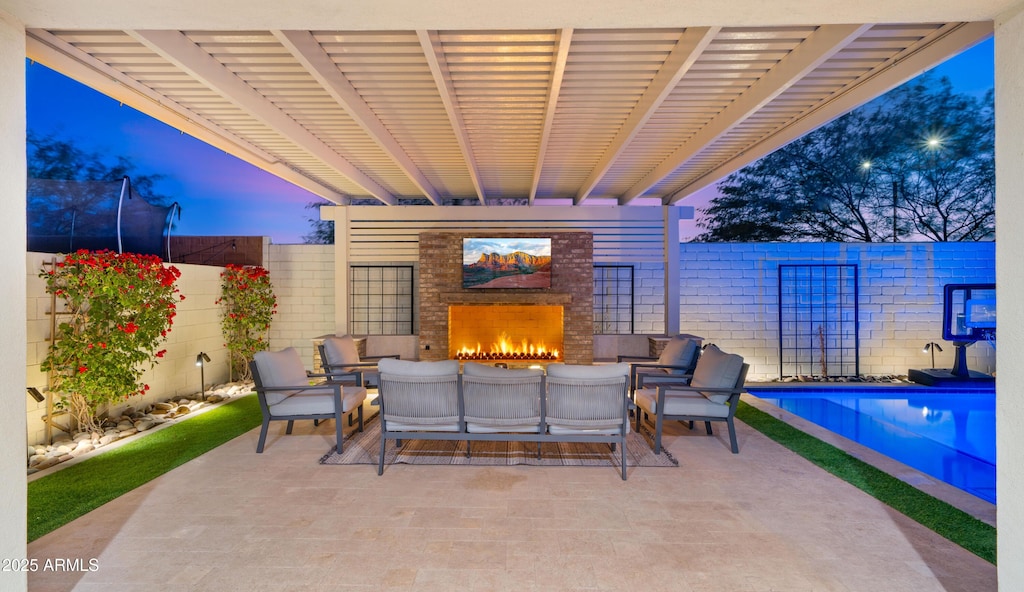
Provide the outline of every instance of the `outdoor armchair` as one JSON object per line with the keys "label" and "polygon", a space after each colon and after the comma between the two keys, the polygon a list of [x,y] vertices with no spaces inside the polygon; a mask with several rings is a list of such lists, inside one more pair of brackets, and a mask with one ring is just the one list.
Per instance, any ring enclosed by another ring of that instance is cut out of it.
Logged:
{"label": "outdoor armchair", "polygon": [[655,425],[654,450],[657,455],[661,452],[663,427],[666,420],[688,421],[691,430],[695,421],[704,421],[708,435],[712,434],[711,421],[725,421],[728,427],[732,452],[738,454],[738,447],[733,419],[749,367],[740,355],[723,353],[717,346],[712,345],[707,347],[697,363],[689,386],[661,385],[636,391],[635,400],[637,407],[636,423],[639,430],[643,419],[653,416]]}
{"label": "outdoor armchair", "polygon": [[336,449],[341,453],[343,440],[342,417],[357,410],[359,421],[359,431],[363,429],[362,405],[366,397],[366,389],[360,386],[346,386],[337,382],[311,383],[311,379],[326,376],[307,374],[299,354],[294,348],[287,348],[278,352],[262,351],[256,353],[250,365],[262,414],[262,425],[256,451],[262,454],[270,421],[279,420],[287,421],[286,434],[291,434],[295,420],[304,419],[321,420],[336,419]]}
{"label": "outdoor armchair", "polygon": [[350,382],[358,386],[366,386],[369,381],[378,385],[377,374],[377,364],[380,359],[387,358],[399,358],[397,354],[361,358],[354,340],[350,334],[342,336],[329,336],[324,338],[318,349],[324,373],[329,374],[332,381]]}
{"label": "outdoor armchair", "polygon": [[689,380],[701,353],[700,344],[701,339],[690,336],[676,335],[665,346],[659,358],[649,358],[633,356],[618,356],[618,362],[628,362],[630,366],[630,394],[648,385],[667,384],[674,384],[685,385]]}

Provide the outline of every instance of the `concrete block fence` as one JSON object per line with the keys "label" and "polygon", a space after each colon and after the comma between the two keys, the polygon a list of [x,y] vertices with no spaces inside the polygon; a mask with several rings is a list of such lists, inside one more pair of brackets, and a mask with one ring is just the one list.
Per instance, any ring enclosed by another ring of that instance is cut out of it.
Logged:
{"label": "concrete block fence", "polygon": [[[941,343],[945,349],[935,357],[937,367],[951,367],[954,348],[941,340],[942,290],[946,283],[993,283],[995,275],[994,243],[823,244],[817,243],[759,244],[680,244],[680,332],[699,335],[728,351],[739,353],[752,364],[750,379],[772,379],[779,375],[778,328],[778,265],[785,263],[856,263],[859,267],[861,373],[872,375],[905,374],[909,368],[930,368],[931,357],[920,350],[929,340]],[[166,345],[167,355],[144,379],[153,387],[149,395],[125,402],[131,406],[199,392],[200,375],[194,364],[197,353],[204,350],[212,359],[205,372],[207,385],[227,381],[227,358],[220,329],[220,267],[176,264],[183,273],[179,285],[185,297]],[[269,335],[271,348],[296,347],[312,369],[313,338],[335,332],[334,304],[336,289],[333,245],[271,245],[265,242],[264,260],[280,304]],[[50,299],[37,272],[52,254],[27,253],[27,385],[45,388],[47,376],[38,369],[48,348]],[[636,334],[664,334],[664,263],[639,262],[634,265],[634,325]],[[26,397],[29,443],[43,442],[45,406]],[[969,348],[969,368],[990,373],[995,371],[995,353],[991,344],[979,343]],[[623,339],[599,341],[603,346],[622,348]],[[614,356],[602,349],[595,358]]]}
{"label": "concrete block fence", "polygon": [[[991,242],[973,243],[925,243],[849,244],[827,243],[732,244],[686,243],[680,245],[680,332],[700,335],[726,350],[741,354],[751,365],[750,378],[757,381],[779,377],[778,272],[779,264],[858,264],[859,281],[860,372],[867,375],[905,374],[909,368],[931,368],[931,356],[921,351],[930,340],[942,344],[944,351],[936,355],[936,367],[952,367],[954,348],[941,340],[943,285],[950,283],[990,283],[995,281],[995,245]],[[989,343],[978,343],[968,349],[969,368],[990,373],[995,371],[995,350]]]}

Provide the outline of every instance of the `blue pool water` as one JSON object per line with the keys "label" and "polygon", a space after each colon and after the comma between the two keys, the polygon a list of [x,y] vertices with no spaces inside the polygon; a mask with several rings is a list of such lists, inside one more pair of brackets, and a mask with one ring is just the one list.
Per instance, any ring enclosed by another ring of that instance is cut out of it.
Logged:
{"label": "blue pool water", "polygon": [[750,393],[761,399],[992,503],[996,503],[995,394],[993,389],[955,389],[932,387],[838,387],[784,388],[748,388]]}

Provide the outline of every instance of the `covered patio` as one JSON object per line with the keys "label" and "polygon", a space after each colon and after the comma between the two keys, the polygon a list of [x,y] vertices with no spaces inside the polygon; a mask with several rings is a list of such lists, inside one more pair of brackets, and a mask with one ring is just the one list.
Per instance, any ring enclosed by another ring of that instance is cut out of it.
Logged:
{"label": "covered patio", "polygon": [[[8,83],[0,96],[0,190],[8,252],[1,262],[7,277],[25,278],[25,56],[40,60],[180,129],[339,204],[495,205],[513,197],[527,220],[548,205],[685,207],[686,198],[729,173],[993,33],[996,39],[997,228],[1015,228],[1023,211],[1011,192],[1022,184],[1024,4],[1010,0],[987,0],[956,5],[817,2],[750,3],[526,2],[511,10],[502,2],[358,3],[337,7],[302,1],[281,6],[230,1],[154,7],[99,0],[0,0],[0,69]],[[209,590],[303,582],[308,589],[339,589],[357,572],[356,588],[452,589],[480,577],[479,589],[588,589],[644,587],[704,590],[993,589],[996,570],[797,459],[753,432],[745,431],[739,462],[716,463],[719,441],[681,436],[669,445],[684,461],[685,477],[642,472],[629,480],[644,488],[627,492],[611,476],[580,472],[571,488],[545,470],[397,471],[378,480],[351,467],[295,466],[291,452],[324,448],[320,432],[278,442],[275,454],[254,458],[249,434],[87,517],[79,547],[72,551],[62,530],[28,548],[29,556],[101,556],[141,579],[111,581],[108,570],[80,576],[81,589],[137,586],[151,578]],[[1023,477],[1012,461],[1024,455],[1021,414],[1011,400],[1023,372],[1011,360],[1023,347],[1021,311],[1003,306],[998,391],[1001,588],[1024,587],[1024,567],[1014,557],[1023,544],[1024,505],[1012,496]],[[25,557],[25,483],[21,452],[24,436],[25,314],[18,304],[0,323],[7,336],[0,361],[9,386],[0,420],[4,440],[1,557]],[[996,253],[1000,300],[1013,303],[1024,291],[1012,260],[1024,239],[1001,231]],[[142,516],[194,492],[215,500],[177,526],[150,527]],[[587,78],[578,68],[588,63],[648,63],[632,85],[620,74]],[[169,548],[182,549],[194,567],[173,573],[143,570]],[[330,519],[302,511],[281,514],[271,501],[296,495],[331,513]],[[722,541],[742,539],[743,573],[721,572],[735,552]],[[9,304],[25,302],[25,286],[9,281],[2,293]],[[4,586],[17,591],[36,579],[4,573]],[[679,332],[678,314],[666,309],[666,333]],[[417,560],[414,572],[402,571],[393,555]],[[538,575],[538,558],[558,567],[546,578]],[[575,550],[559,561],[552,540]],[[722,517],[706,523],[710,503]],[[347,555],[340,546],[374,551]],[[490,541],[466,540],[485,531]]]}

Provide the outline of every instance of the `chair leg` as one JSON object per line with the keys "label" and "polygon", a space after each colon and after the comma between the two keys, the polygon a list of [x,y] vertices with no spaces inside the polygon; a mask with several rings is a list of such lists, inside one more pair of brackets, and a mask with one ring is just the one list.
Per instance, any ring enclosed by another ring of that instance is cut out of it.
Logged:
{"label": "chair leg", "polygon": [[353,414],[351,411],[348,415],[348,425],[350,428],[353,424]]}
{"label": "chair leg", "polygon": [[358,431],[363,433],[364,423],[363,408],[361,404],[357,409],[358,421]]}
{"label": "chair leg", "polygon": [[738,446],[736,434],[734,424],[731,417],[727,419],[728,429],[729,433],[732,452],[735,454],[738,454]]}
{"label": "chair leg", "polygon": [[691,420],[689,421],[688,422],[688,427],[691,431],[692,430],[694,426],[694,422]]}
{"label": "chair leg", "polygon": [[[383,471],[385,454],[386,439],[382,431],[380,448],[378,466],[378,476],[382,475]],[[382,428],[383,431],[383,425]]]}
{"label": "chair leg", "polygon": [[620,447],[621,461],[621,475],[623,481],[627,480],[627,472],[626,449],[625,438],[623,437]]}
{"label": "chair leg", "polygon": [[338,443],[337,447],[339,456],[341,453],[341,442],[345,440],[345,431],[342,426],[341,419],[341,415],[340,412],[334,420],[334,427],[335,435],[338,439]]}
{"label": "chair leg", "polygon": [[471,442],[470,440],[466,440],[466,458],[471,458]]}
{"label": "chair leg", "polygon": [[713,435],[712,426],[710,421],[705,421],[704,424],[705,422],[706,431],[708,435]]}
{"label": "chair leg", "polygon": [[287,421],[286,434],[288,435],[292,434],[293,426],[294,422],[293,420],[289,420]]}
{"label": "chair leg", "polygon": [[315,419],[314,420],[314,427],[316,427],[319,425],[319,421],[321,420]]}
{"label": "chair leg", "polygon": [[654,451],[656,455],[661,453],[662,443],[663,417],[659,411],[655,418],[655,447]]}
{"label": "chair leg", "polygon": [[258,453],[262,453],[264,448],[265,440],[268,432],[269,424],[269,418],[265,417],[263,420],[260,435],[258,441],[256,452]]}
{"label": "chair leg", "polygon": [[539,461],[542,457],[541,448],[542,444],[539,440],[537,443],[537,458]]}

